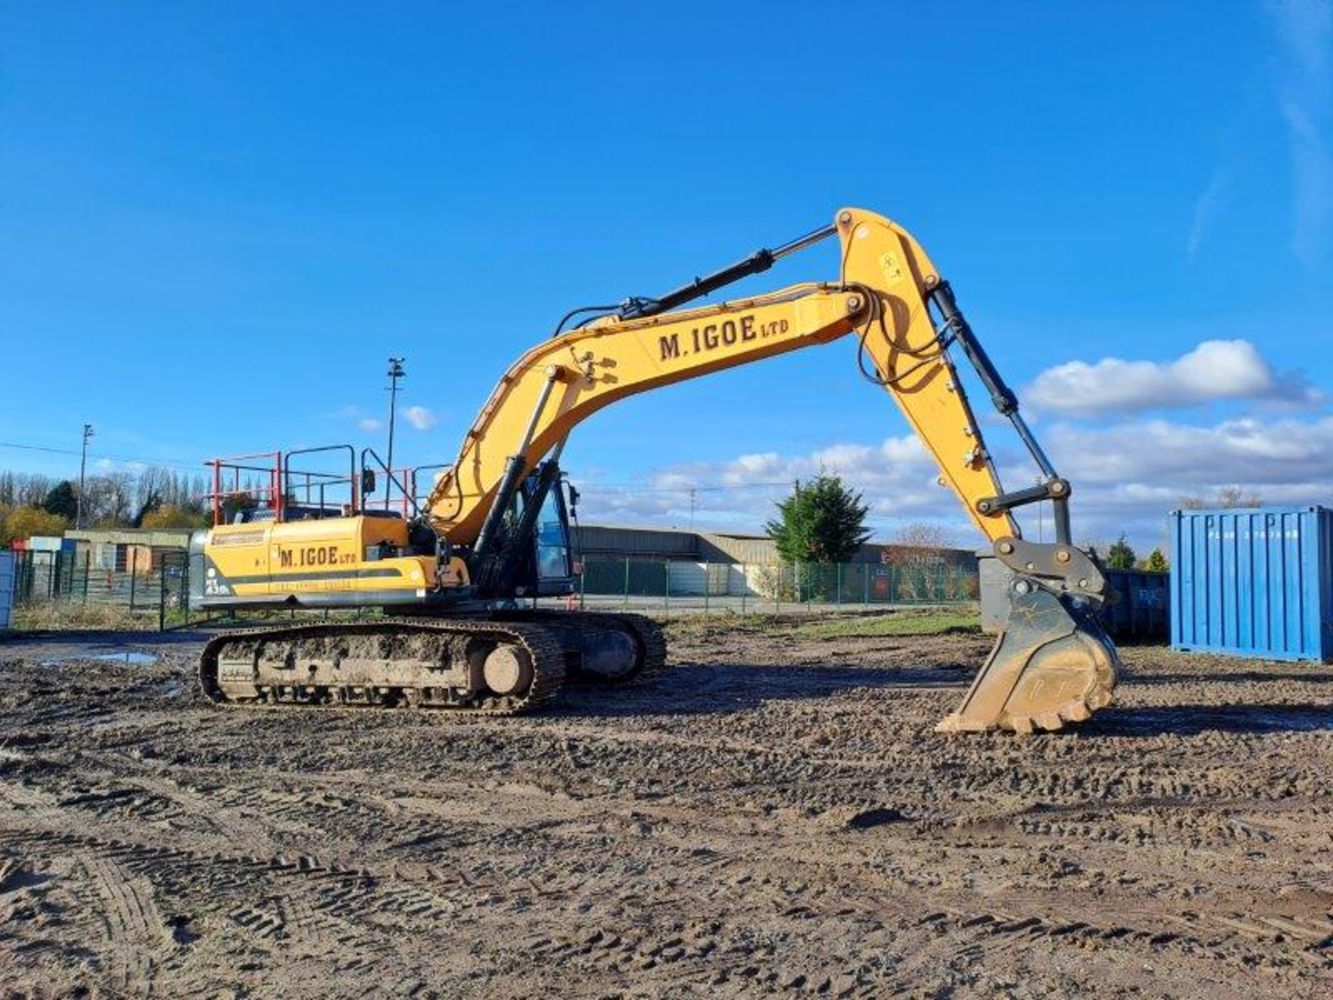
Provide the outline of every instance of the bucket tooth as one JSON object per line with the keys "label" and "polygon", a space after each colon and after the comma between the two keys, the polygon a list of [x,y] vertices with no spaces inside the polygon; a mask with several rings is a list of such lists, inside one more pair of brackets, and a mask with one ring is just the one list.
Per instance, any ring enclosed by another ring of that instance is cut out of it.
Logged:
{"label": "bucket tooth", "polygon": [[1099,688],[1088,695],[1086,701],[1088,708],[1094,711],[1109,706],[1113,701],[1113,696],[1110,688]]}
{"label": "bucket tooth", "polygon": [[959,707],[936,726],[938,732],[1005,730],[1021,733],[1062,730],[1066,723],[1085,722],[1094,712],[1110,704],[1117,680],[1118,658],[1114,647],[1090,611],[1028,579],[1023,587],[1011,588],[1008,620],[983,668],[977,675]]}
{"label": "bucket tooth", "polygon": [[1050,732],[1057,731],[1063,728],[1064,722],[1059,711],[1057,710],[1038,715],[1034,721],[1038,728]]}
{"label": "bucket tooth", "polygon": [[1062,709],[1060,713],[1065,720],[1071,722],[1080,722],[1085,721],[1090,718],[1092,713],[1086,703],[1082,701],[1074,701]]}

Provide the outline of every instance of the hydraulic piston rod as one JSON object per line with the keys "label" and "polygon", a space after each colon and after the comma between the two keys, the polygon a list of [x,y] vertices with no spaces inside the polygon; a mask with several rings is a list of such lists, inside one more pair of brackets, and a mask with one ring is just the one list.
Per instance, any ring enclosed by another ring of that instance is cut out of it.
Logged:
{"label": "hydraulic piston rod", "polygon": [[835,235],[837,227],[830,225],[812,231],[774,249],[761,248],[746,258],[711,274],[696,278],[691,282],[655,298],[631,298],[619,311],[619,317],[623,320],[655,315],[675,308],[748,276],[766,271],[775,261]]}

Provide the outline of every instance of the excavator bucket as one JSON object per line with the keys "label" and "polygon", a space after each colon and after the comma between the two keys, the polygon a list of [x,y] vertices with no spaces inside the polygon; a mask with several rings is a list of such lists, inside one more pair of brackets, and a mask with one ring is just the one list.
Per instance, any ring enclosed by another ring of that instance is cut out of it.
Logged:
{"label": "excavator bucket", "polygon": [[1010,605],[1006,625],[981,671],[977,675],[958,709],[937,725],[938,732],[1006,730],[1022,733],[1059,730],[1067,723],[1081,722],[1112,702],[1119,664],[1117,652],[1085,599],[1058,595],[1028,578],[1018,577],[1009,584]]}

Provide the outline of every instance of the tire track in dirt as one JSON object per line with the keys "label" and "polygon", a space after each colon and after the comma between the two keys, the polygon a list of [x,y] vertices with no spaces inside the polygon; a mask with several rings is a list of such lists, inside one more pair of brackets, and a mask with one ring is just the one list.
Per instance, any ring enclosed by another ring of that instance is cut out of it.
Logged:
{"label": "tire track in dirt", "polygon": [[151,881],[141,876],[131,876],[111,858],[98,852],[84,850],[76,856],[104,904],[100,909],[105,932],[102,952],[110,957],[111,979],[114,990],[121,995],[148,996],[152,988],[156,969],[172,948],[171,937],[156,906]]}
{"label": "tire track in dirt", "polygon": [[[1089,976],[1106,995],[1319,995],[1332,978],[1333,878],[1327,865],[1333,809],[1333,732],[1316,721],[1333,696],[1332,672],[1242,665],[1131,648],[1122,704],[1075,733],[1047,739],[943,739],[928,729],[952,703],[987,644],[971,637],[833,643],[716,624],[676,642],[675,668],[610,695],[576,687],[548,712],[498,723],[411,712],[222,713],[167,693],[191,653],[181,645],[160,666],[137,672],[83,664],[55,672],[0,646],[0,918],[0,962],[30,962],[49,982],[122,994],[143,981],[156,993],[400,992],[443,983],[459,995],[811,993],[820,996],[1070,994]],[[113,924],[129,938],[162,927],[142,966],[107,942]]]}

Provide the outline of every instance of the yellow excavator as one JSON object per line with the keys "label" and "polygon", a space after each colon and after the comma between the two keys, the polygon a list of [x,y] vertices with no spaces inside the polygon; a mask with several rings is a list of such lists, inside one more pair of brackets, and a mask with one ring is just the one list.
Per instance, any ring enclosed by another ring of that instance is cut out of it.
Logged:
{"label": "yellow excavator", "polygon": [[[195,608],[379,608],[384,614],[355,620],[293,621],[220,634],[204,647],[199,672],[204,692],[218,703],[410,705],[509,715],[553,698],[568,673],[612,686],[662,666],[666,651],[660,626],[644,616],[538,608],[536,598],[571,594],[577,579],[567,525],[577,495],[560,474],[559,457],[573,428],[619,398],[850,335],[863,375],[889,392],[939,466],[941,483],[952,488],[1011,575],[1007,626],[958,708],[937,725],[941,731],[1057,730],[1111,703],[1119,657],[1097,619],[1108,588],[1097,563],[1070,542],[1069,483],[1059,476],[1020,415],[1017,403],[961,313],[949,285],[918,242],[898,224],[866,210],[838,211],[832,224],[653,298],[632,297],[614,306],[577,309],[509,368],[466,434],[456,461],[437,473],[417,504],[414,476],[348,446],[312,450],[348,458],[347,473],[303,471],[295,465],[312,451],[273,453],[261,466],[217,460],[213,463],[215,526],[192,541],[191,602]],[[1041,471],[1040,485],[1005,492],[950,354],[960,350]],[[732,282],[766,270],[777,260],[834,237],[839,243],[838,278],[701,307],[680,308]],[[1044,500],[1054,505],[1055,542],[1023,540],[1011,511]],[[372,502],[380,477],[386,478],[386,503]],[[345,486],[347,502],[328,500]],[[398,509],[387,501],[396,486]]]}

